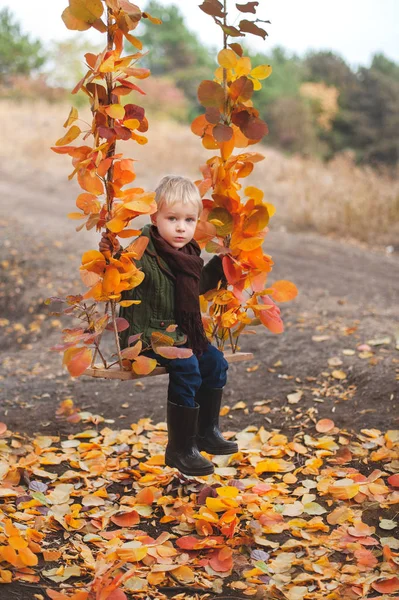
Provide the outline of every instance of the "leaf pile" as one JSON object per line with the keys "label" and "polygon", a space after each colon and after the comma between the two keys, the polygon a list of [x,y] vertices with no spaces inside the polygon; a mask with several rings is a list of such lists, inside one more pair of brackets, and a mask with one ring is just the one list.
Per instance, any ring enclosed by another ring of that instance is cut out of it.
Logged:
{"label": "leaf pile", "polygon": [[[131,592],[137,597],[165,598],[164,592],[174,586],[204,594],[222,593],[223,588],[246,597],[285,598],[289,600],[385,597],[399,590],[399,545],[395,515],[399,492],[399,430],[364,429],[357,435],[337,428],[331,420],[319,420],[313,433],[298,433],[291,440],[280,433],[250,426],[236,434],[240,452],[232,456],[214,456],[215,474],[203,479],[187,479],[164,465],[163,455],[167,437],[165,423],[154,424],[143,418],[128,429],[114,430],[108,427],[85,429],[62,440],[57,436],[40,435],[29,440],[8,431],[5,424],[0,425],[0,574],[1,582],[47,582],[49,597],[59,600],[71,597],[76,600],[117,598],[122,600]],[[371,525],[367,511],[380,508],[380,521]],[[99,423],[90,413],[80,413],[82,421]],[[66,405],[58,413],[68,414]]]}

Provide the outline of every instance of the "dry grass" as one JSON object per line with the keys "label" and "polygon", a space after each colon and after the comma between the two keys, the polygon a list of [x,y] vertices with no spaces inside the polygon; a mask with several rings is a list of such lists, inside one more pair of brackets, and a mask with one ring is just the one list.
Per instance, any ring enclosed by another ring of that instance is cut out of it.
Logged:
{"label": "dry grass", "polygon": [[[244,185],[256,185],[265,191],[265,197],[278,207],[273,226],[284,226],[291,230],[311,230],[375,244],[393,244],[399,237],[399,178],[385,173],[377,173],[371,169],[355,167],[349,155],[338,156],[327,165],[313,159],[305,159],[301,157],[287,157],[270,148],[261,148],[266,160],[257,164],[252,176],[245,181]],[[3,177],[9,177],[31,186],[47,181],[56,188],[59,181],[65,190],[65,179],[71,168],[69,157],[58,156],[51,152],[50,147],[65,131],[62,126],[69,111],[69,105],[50,105],[39,102],[31,105],[2,101],[0,105],[0,126],[2,133],[2,143],[0,149],[0,168]],[[199,178],[199,168],[212,154],[203,149],[198,138],[193,135],[188,127],[165,121],[153,121],[150,128],[148,145],[140,147],[132,143],[120,144],[120,150],[127,156],[138,159],[136,166],[138,176],[137,183],[153,190],[160,177],[166,173],[180,173],[195,179]],[[89,121],[91,116],[88,111],[81,115]]]}

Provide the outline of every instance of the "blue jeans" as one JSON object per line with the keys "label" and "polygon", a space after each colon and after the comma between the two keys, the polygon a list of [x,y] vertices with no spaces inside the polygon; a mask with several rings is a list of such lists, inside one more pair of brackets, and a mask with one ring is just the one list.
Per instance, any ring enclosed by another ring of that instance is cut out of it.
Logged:
{"label": "blue jeans", "polygon": [[209,343],[207,348],[200,357],[193,355],[189,358],[181,359],[167,359],[151,351],[144,354],[156,359],[161,366],[166,367],[169,374],[169,379],[168,398],[175,403],[193,407],[195,406],[194,398],[201,385],[207,388],[222,388],[226,385],[228,364],[221,351]]}

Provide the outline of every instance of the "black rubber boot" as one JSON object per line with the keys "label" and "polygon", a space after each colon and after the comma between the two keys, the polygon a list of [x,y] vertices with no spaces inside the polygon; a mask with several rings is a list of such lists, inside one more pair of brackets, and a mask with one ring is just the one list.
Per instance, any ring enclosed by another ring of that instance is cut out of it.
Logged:
{"label": "black rubber boot", "polygon": [[212,454],[228,455],[238,452],[238,445],[234,442],[228,441],[223,437],[219,428],[219,416],[223,392],[223,388],[216,388],[214,389],[201,387],[196,394],[195,401],[200,405],[198,432],[197,440],[198,448]]}
{"label": "black rubber boot", "polygon": [[168,399],[167,408],[167,417],[168,439],[165,455],[165,461],[166,465],[176,468],[182,473],[186,475],[197,476],[208,475],[214,473],[214,467],[212,463],[202,456],[198,449],[196,440],[198,425],[199,406],[193,407],[175,404]]}

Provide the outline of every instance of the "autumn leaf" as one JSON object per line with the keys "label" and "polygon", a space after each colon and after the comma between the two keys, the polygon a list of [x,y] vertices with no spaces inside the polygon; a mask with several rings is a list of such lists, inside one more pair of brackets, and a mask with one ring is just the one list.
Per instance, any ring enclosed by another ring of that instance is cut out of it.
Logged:
{"label": "autumn leaf", "polygon": [[132,363],[132,368],[135,373],[139,375],[148,375],[155,369],[157,365],[157,360],[142,356],[140,356]]}
{"label": "autumn leaf", "polygon": [[74,140],[80,135],[81,131],[79,127],[75,125],[73,125],[64,136],[55,142],[56,146],[63,146],[68,144]]}

